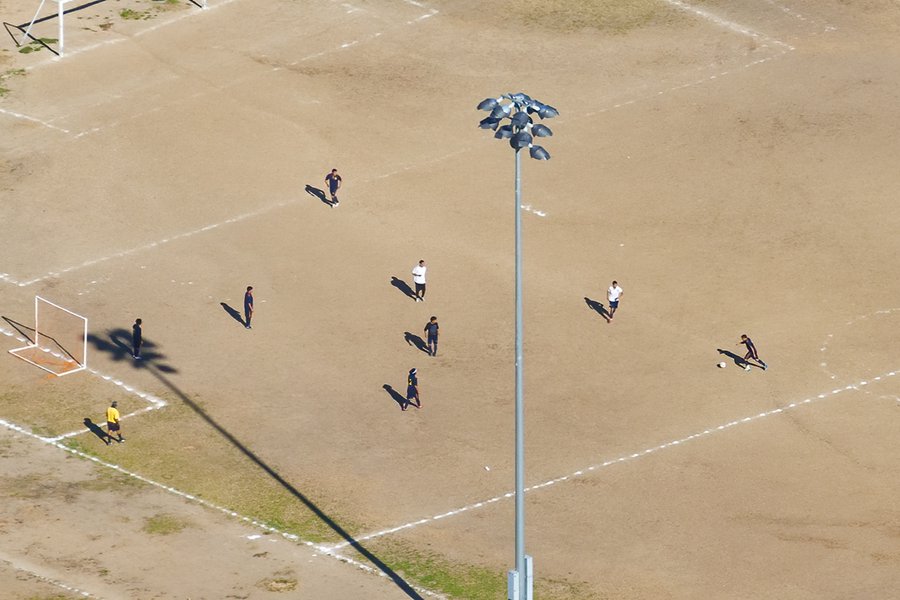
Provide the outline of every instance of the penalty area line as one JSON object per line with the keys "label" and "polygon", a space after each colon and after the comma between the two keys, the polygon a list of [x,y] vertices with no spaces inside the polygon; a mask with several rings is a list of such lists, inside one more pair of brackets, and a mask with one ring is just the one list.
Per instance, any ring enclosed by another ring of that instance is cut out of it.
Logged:
{"label": "penalty area line", "polygon": [[[142,482],[191,502],[195,503],[243,522],[255,528],[281,537],[312,549],[318,553],[332,558],[383,578],[390,579],[389,575],[374,567],[338,553],[336,549],[302,539],[297,535],[278,529],[251,517],[243,515],[235,511],[165,484],[161,483],[112,463],[52,440],[33,433],[26,428],[1,418],[0,426],[68,453]],[[419,593],[430,597],[444,599],[443,595],[421,587],[409,586]]]}
{"label": "penalty area line", "polygon": [[[101,379],[121,388],[126,393],[137,397],[147,402],[150,406],[125,414],[121,419],[129,418],[147,412],[160,409],[168,405],[165,401],[155,395],[145,392],[114,377],[86,367],[84,370]],[[79,435],[91,431],[87,427],[53,437],[37,437],[50,442],[54,442]],[[13,337],[21,343],[29,343],[25,338],[4,327],[0,326],[0,333],[8,337]],[[63,355],[53,352],[47,352],[57,358],[64,359]]]}
{"label": "penalty area line", "polygon": [[171,242],[184,239],[228,225],[236,223],[259,216],[298,202],[296,198],[274,204],[221,221],[138,246],[105,256],[85,261],[79,264],[52,271],[40,276],[24,281],[19,281],[7,276],[0,276],[2,280],[22,287],[29,286],[47,279],[114,259],[121,258],[144,251],[153,249]]}
{"label": "penalty area line", "polygon": [[[800,407],[850,390],[857,391],[864,387],[880,382],[896,375],[898,371],[891,371],[881,375],[827,391],[800,401],[792,402],[784,406],[734,420],[708,428],[690,435],[586,467],[565,475],[548,480],[525,488],[526,493],[549,487],[556,484],[586,476],[590,473],[616,464],[630,461],[695,440],[742,425],[787,412]],[[439,514],[357,537],[355,541],[362,542],[424,525],[490,505],[515,496],[515,492],[511,491],[492,498],[474,503]],[[331,551],[345,547],[347,543],[343,542],[330,547]]]}
{"label": "penalty area line", "polygon": [[51,577],[42,574],[30,568],[24,566],[11,557],[1,552],[0,553],[0,563],[5,563],[14,570],[25,573],[43,582],[59,588],[83,598],[100,599],[100,596],[95,595],[73,586],[71,586]]}

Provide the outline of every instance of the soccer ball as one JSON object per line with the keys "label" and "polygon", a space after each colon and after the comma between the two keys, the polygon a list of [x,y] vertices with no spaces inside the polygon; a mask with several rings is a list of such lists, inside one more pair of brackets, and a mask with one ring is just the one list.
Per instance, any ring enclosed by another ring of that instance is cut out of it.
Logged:
{"label": "soccer ball", "polygon": [[745,371],[749,371],[751,370],[751,366],[749,365],[745,365],[744,368]]}
{"label": "soccer ball", "polygon": [[726,367],[726,363],[724,362],[720,362],[716,365],[720,368],[724,368]]}

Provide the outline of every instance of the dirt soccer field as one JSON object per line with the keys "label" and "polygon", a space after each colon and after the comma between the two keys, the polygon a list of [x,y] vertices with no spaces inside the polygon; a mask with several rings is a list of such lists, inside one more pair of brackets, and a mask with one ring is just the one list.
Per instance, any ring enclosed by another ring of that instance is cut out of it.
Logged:
{"label": "dirt soccer field", "polygon": [[[477,126],[479,100],[520,90],[559,108],[547,162],[523,160],[527,552],[535,557],[536,599],[888,599],[900,590],[900,207],[900,3],[893,0],[616,0],[489,3],[435,0],[210,0],[207,10],[185,1],[108,0],[67,6],[64,58],[33,42],[21,53],[9,37],[0,46],[0,317],[0,597],[18,599],[505,598],[505,571],[513,566],[513,152]],[[36,294],[89,318],[88,370],[59,379],[5,352],[31,336]],[[119,402],[127,442],[107,444],[83,422],[103,425],[110,401]],[[742,356],[741,333],[750,334],[770,369],[744,370],[720,349]],[[3,21],[27,25],[39,1],[0,0]],[[332,208],[315,193],[333,166],[343,177],[339,208]],[[417,347],[429,316],[438,316],[442,333],[435,358]],[[400,410],[408,370],[417,367],[423,407]],[[422,258],[429,269],[425,303],[412,301],[410,270]],[[615,278],[625,291],[614,321],[606,322],[606,289]],[[130,357],[131,324],[143,318],[144,360]],[[241,325],[243,293],[252,284],[256,299],[251,331]],[[57,49],[57,20],[38,21],[32,33]]]}

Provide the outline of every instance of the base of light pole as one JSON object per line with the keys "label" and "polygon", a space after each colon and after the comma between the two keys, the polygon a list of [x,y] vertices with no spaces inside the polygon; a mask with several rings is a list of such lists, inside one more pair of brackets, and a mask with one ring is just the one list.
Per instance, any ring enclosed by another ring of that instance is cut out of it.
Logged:
{"label": "base of light pole", "polygon": [[[533,600],[533,587],[534,577],[533,558],[529,555],[525,555],[525,572],[522,578],[516,569],[508,571],[507,590],[507,596],[508,600]],[[523,588],[525,593],[522,595]]]}

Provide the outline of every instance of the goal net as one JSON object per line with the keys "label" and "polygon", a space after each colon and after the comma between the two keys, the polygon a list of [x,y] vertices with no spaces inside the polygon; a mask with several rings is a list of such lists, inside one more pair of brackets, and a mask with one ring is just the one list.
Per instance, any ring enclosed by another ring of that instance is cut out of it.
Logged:
{"label": "goal net", "polygon": [[87,362],[87,335],[88,319],[39,296],[35,296],[35,323],[33,337],[29,345],[8,351],[12,354],[36,366],[57,376],[67,375],[85,369]]}

